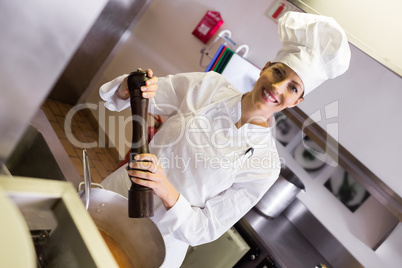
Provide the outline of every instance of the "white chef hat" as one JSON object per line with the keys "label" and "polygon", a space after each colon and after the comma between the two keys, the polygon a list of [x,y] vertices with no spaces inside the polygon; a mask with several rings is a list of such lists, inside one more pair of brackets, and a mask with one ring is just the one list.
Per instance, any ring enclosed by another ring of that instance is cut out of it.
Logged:
{"label": "white chef hat", "polygon": [[278,33],[283,47],[278,53],[273,62],[280,62],[285,64],[298,74],[303,82],[305,90],[304,95],[306,95],[322,83],[330,78],[334,78],[342,74],[348,69],[351,55],[349,46],[345,32],[333,18],[329,17],[297,12],[288,12],[278,21]]}

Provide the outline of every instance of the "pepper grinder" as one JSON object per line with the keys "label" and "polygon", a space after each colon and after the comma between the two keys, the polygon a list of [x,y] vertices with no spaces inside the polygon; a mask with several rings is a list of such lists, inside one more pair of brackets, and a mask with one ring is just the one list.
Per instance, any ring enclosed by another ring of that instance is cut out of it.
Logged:
{"label": "pepper grinder", "polygon": [[[130,73],[127,79],[127,85],[129,90],[132,115],[132,144],[130,152],[129,163],[135,162],[134,157],[138,154],[149,153],[148,143],[147,126],[148,99],[143,98],[140,87],[145,85],[145,82],[149,79],[146,72],[140,69],[137,70],[137,71]],[[130,218],[138,218],[153,217],[153,189],[139,185],[131,181],[132,184],[128,193],[128,213]],[[129,171],[130,170],[134,169],[128,166]]]}

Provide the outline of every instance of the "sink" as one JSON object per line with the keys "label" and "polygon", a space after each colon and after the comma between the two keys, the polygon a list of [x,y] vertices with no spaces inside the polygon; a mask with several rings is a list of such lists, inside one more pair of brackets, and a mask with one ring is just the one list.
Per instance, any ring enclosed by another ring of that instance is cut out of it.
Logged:
{"label": "sink", "polygon": [[11,154],[5,162],[5,167],[12,176],[21,177],[28,177],[71,182],[76,189],[81,180],[81,178],[53,129],[50,123],[42,110],[39,110],[27,128],[23,136]]}

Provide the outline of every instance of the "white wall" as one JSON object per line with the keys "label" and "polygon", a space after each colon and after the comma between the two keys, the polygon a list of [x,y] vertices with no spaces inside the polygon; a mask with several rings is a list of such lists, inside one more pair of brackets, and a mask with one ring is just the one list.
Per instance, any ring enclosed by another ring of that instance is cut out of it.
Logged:
{"label": "white wall", "polygon": [[[174,1],[154,0],[150,7],[132,31],[128,33],[114,55],[102,69],[93,83],[87,102],[99,102],[98,89],[100,85],[123,73],[127,73],[138,68],[152,68],[157,76],[163,76],[172,73],[205,70],[199,64],[203,43],[190,34],[208,9],[221,11],[224,23],[220,30],[231,29],[233,39],[239,43],[246,43],[250,48],[248,59],[261,69],[266,61],[273,58],[280,47],[280,43],[277,34],[277,25],[265,15],[274,0],[243,1],[239,0],[224,0],[220,1],[208,0],[178,0]],[[402,196],[402,186],[398,169],[402,145],[402,141],[399,137],[402,130],[402,121],[399,117],[402,112],[402,105],[397,104],[402,95],[402,79],[352,46],[352,56],[351,69],[338,79],[326,82],[310,95],[299,105],[309,116],[320,110],[325,119],[325,108],[337,101],[336,116],[330,120],[338,124],[337,134],[340,143],[378,176],[396,192]],[[302,200],[326,226],[332,232],[342,232],[338,237],[342,243],[347,243],[347,248],[356,252],[363,261],[384,267],[380,256],[374,252],[352,233],[360,227],[350,225],[346,222],[339,224],[341,218],[333,216],[333,220],[325,220],[326,214],[332,207],[339,206],[335,198],[318,202],[311,193]],[[119,148],[122,133],[113,130],[112,140]],[[106,111],[107,115],[130,117],[129,111],[117,114]],[[131,129],[126,126],[124,136],[130,141]],[[130,145],[128,141],[119,154],[124,155]],[[322,119],[318,123],[325,129],[328,122]],[[400,256],[391,253],[396,261],[400,261]],[[394,246],[393,240],[386,245]],[[367,263],[366,267],[376,267]],[[309,189],[317,188],[319,192],[318,186],[313,186]]]}
{"label": "white wall", "polygon": [[[402,129],[402,121],[400,116],[402,112],[402,106],[399,102],[402,97],[402,81],[401,77],[393,73],[359,50],[352,46],[352,57],[349,70],[339,78],[326,82],[311,94],[298,106],[310,116],[321,109],[323,119],[317,123],[326,130],[327,123],[336,121],[338,125],[337,135],[340,143],[401,197],[402,189],[401,177],[397,168],[400,164],[402,145],[401,133]],[[339,115],[336,120],[325,120],[325,107],[336,101]]]}

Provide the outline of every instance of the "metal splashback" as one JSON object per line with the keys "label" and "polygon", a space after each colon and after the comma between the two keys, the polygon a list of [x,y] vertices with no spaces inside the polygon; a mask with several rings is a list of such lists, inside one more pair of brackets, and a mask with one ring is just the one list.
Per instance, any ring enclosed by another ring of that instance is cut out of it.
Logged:
{"label": "metal splashback", "polygon": [[1,62],[0,67],[0,159],[0,165],[4,162],[19,140],[30,121],[38,109],[84,37],[106,4],[107,0],[92,0],[82,1],[78,0],[60,1],[34,0],[0,1],[0,30],[1,34],[0,51]]}
{"label": "metal splashback", "polygon": [[124,33],[128,28],[133,27],[150,4],[151,0],[109,0],[109,1],[73,56],[50,94],[50,98],[74,105],[79,102],[80,98],[89,86],[94,77],[110,55]]}

